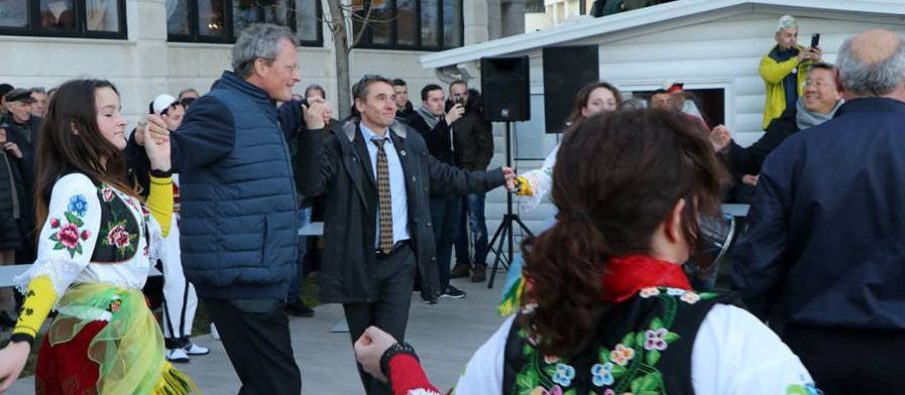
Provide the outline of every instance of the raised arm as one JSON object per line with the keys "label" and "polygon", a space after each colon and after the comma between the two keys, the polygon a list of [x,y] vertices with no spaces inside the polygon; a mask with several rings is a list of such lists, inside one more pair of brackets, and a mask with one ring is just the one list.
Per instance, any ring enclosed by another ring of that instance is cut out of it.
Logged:
{"label": "raised arm", "polygon": [[235,137],[235,128],[232,114],[225,105],[217,98],[206,94],[193,103],[182,124],[176,131],[170,134],[170,140],[172,148],[172,165],[174,172],[185,173],[197,168],[202,167],[221,159],[231,153],[234,147]]}
{"label": "raised arm", "polygon": [[307,197],[313,197],[323,194],[334,179],[340,166],[341,151],[339,147],[338,136],[325,130],[307,130],[299,137],[298,158],[299,167],[301,174],[301,193]]}

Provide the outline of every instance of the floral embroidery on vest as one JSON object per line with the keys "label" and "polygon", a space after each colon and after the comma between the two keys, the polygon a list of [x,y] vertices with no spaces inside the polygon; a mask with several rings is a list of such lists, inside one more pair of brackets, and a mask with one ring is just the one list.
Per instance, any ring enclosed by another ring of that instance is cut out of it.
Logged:
{"label": "floral embroidery on vest", "polygon": [[[664,307],[662,314],[653,318],[644,329],[628,333],[611,350],[605,347],[599,347],[596,360],[590,369],[591,393],[606,395],[635,394],[666,394],[664,380],[658,368],[662,353],[669,352],[670,344],[680,339],[680,335],[671,331],[681,302],[692,306],[701,300],[709,300],[718,297],[716,293],[698,293],[675,288],[652,287],[643,289],[637,294],[642,298],[659,298]],[[528,342],[522,350],[526,365],[515,377],[515,393],[530,395],[573,395],[578,394],[575,369],[565,357],[543,356],[530,344],[537,344],[523,328],[517,333]]]}
{"label": "floral embroidery on vest", "polygon": [[83,252],[81,241],[86,240],[90,237],[90,231],[86,230],[80,230],[84,225],[82,219],[87,213],[88,206],[86,197],[80,193],[70,198],[64,217],[67,223],[63,224],[59,218],[53,216],[50,220],[50,225],[52,229],[57,229],[56,233],[51,234],[49,239],[55,242],[53,250],[67,250],[72,258],[77,254],[82,254]]}
{"label": "floral embroidery on vest", "polygon": [[100,231],[93,259],[99,262],[121,262],[129,259],[135,254],[141,232],[139,225],[130,207],[141,213],[141,207],[136,205],[135,199],[114,189],[108,185],[100,184],[97,188],[98,197],[102,203],[102,214]]}

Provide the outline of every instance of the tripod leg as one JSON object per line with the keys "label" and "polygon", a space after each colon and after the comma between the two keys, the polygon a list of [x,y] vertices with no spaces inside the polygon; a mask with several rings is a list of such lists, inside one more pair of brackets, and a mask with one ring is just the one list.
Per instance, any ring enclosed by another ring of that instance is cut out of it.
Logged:
{"label": "tripod leg", "polygon": [[500,250],[494,251],[493,246],[497,241],[497,240],[502,234],[506,220],[504,214],[504,218],[497,229],[492,237],[489,242],[488,245],[489,250],[493,251],[496,257],[500,254]]}
{"label": "tripod leg", "polygon": [[528,228],[521,220],[518,216],[514,216],[514,219],[523,231],[528,235],[533,237],[535,235]]}
{"label": "tripod leg", "polygon": [[508,215],[504,215],[504,217],[497,232],[499,236],[499,240],[496,240],[497,246],[496,254],[488,283],[488,289],[492,288],[499,265],[504,258],[503,251],[503,246],[507,236],[511,237],[512,220]]}

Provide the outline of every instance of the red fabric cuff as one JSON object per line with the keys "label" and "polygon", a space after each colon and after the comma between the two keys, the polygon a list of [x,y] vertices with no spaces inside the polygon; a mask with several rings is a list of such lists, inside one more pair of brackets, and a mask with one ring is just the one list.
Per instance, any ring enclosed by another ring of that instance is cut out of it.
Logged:
{"label": "red fabric cuff", "polygon": [[419,362],[412,354],[399,353],[389,361],[389,378],[394,394],[406,394],[410,391],[419,390],[432,391],[439,394],[439,391],[430,382]]}

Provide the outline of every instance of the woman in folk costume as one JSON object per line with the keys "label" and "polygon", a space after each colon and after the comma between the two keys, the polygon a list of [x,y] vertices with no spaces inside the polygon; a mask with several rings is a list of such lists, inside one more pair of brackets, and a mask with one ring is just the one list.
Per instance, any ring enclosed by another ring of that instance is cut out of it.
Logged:
{"label": "woman in folk costume", "polygon": [[[573,109],[566,121],[566,134],[587,118],[600,112],[615,111],[620,108],[622,101],[621,93],[615,86],[607,82],[600,81],[589,84],[580,90],[575,97]],[[516,193],[519,197],[518,201],[521,210],[530,211],[537,207],[552,189],[552,174],[559,148],[558,144],[545,159],[541,167],[521,174],[518,178],[518,189]]]}
{"label": "woman in folk costume", "polygon": [[[126,165],[121,151],[127,144],[124,136],[126,121],[120,113],[120,97],[111,82],[99,80],[72,80],[62,85],[53,97],[41,131],[38,148],[37,215],[41,224],[37,260],[17,281],[26,297],[10,342],[0,353],[0,392],[10,387],[22,370],[37,334],[52,308],[58,312],[43,338],[36,369],[35,391],[40,394],[186,394],[195,388],[187,376],[175,369],[164,358],[164,346],[161,331],[141,292],[160,241],[169,232],[173,204],[169,143],[145,145],[151,164],[151,192],[145,205],[126,181]],[[149,127],[142,121],[137,133],[150,133]]]}
{"label": "woman in folk costume", "polygon": [[[620,91],[613,85],[607,82],[599,81],[587,85],[578,92],[575,98],[573,109],[566,121],[566,128],[565,135],[576,128],[587,118],[597,113],[615,111],[622,106],[622,97]],[[526,212],[535,209],[551,191],[553,170],[559,149],[558,144],[546,158],[540,168],[531,170],[521,174],[517,179],[515,193],[518,197],[519,211]],[[517,256],[510,267],[502,293],[502,299],[498,309],[499,314],[506,315],[513,313],[519,304],[519,297],[523,291],[524,283],[521,273],[522,258]],[[553,224],[552,218],[548,226]]]}
{"label": "woman in folk costume", "polygon": [[[525,242],[525,274],[528,284],[519,314],[510,318],[473,354],[455,388],[457,394],[607,395],[624,394],[778,394],[815,395],[819,393],[802,363],[771,330],[727,295],[693,292],[680,265],[688,259],[701,237],[699,218],[718,215],[721,181],[728,179],[705,134],[684,115],[655,109],[598,115],[585,121],[564,139],[553,175],[552,198],[559,211],[556,222],[549,230]],[[439,393],[428,383],[410,345],[400,344],[374,326],[355,344],[358,360],[367,372],[387,376],[397,395]]]}

